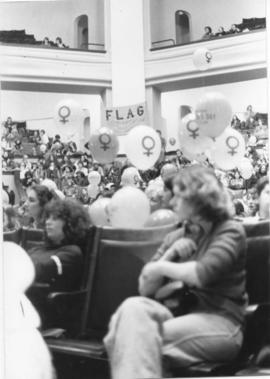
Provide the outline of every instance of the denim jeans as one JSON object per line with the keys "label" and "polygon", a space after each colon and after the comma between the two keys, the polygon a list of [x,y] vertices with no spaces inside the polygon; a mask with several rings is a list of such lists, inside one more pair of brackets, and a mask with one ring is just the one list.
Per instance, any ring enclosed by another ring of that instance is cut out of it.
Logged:
{"label": "denim jeans", "polygon": [[243,338],[241,327],[236,325],[227,318],[210,313],[197,312],[174,318],[172,314],[166,307],[155,301],[145,297],[135,297],[125,300],[112,317],[109,326],[109,331],[104,340],[110,361],[112,379],[161,378],[163,374],[163,360],[168,361],[172,367],[185,367],[202,362],[226,362],[235,358],[241,347]]}

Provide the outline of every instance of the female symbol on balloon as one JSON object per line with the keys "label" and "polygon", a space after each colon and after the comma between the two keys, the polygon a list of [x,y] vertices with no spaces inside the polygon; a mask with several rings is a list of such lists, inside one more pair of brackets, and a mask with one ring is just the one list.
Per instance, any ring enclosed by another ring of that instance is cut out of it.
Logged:
{"label": "female symbol on balloon", "polygon": [[64,105],[60,107],[58,111],[58,114],[61,119],[60,118],[60,122],[64,123],[64,124],[70,120],[65,120],[70,116],[71,112],[69,107],[65,105]]}
{"label": "female symbol on balloon", "polygon": [[207,63],[210,63],[213,57],[210,51],[207,51],[205,54],[206,59]]}
{"label": "female symbol on balloon", "polygon": [[227,152],[230,154],[233,156],[233,155],[237,154],[237,148],[238,148],[240,143],[238,139],[234,136],[231,136],[227,137],[226,141],[226,145],[228,146],[230,150]]}
{"label": "female symbol on balloon", "polygon": [[99,136],[99,140],[101,144],[101,146],[100,147],[105,151],[110,148],[111,138],[109,134],[105,133],[104,133]]}
{"label": "female symbol on balloon", "polygon": [[[155,148],[155,140],[150,136],[145,136],[142,140],[142,144],[143,148],[144,148],[147,150],[143,153],[148,156],[148,157],[154,153],[150,151]],[[149,141],[147,144],[146,141]],[[151,143],[150,144],[149,146],[149,143],[149,142]]]}
{"label": "female symbol on balloon", "polygon": [[[199,129],[196,122],[195,122],[191,120],[189,121],[188,121],[186,125],[186,129],[191,133],[190,136],[191,137],[194,139],[196,139],[199,135],[198,130],[199,132]],[[193,128],[190,127],[193,126]]]}

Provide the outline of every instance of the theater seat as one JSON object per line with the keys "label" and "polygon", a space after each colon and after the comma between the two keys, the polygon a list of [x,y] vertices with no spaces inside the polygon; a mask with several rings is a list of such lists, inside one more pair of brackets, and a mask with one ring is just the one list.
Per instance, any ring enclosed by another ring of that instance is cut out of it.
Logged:
{"label": "theater seat", "polygon": [[[85,240],[81,244],[81,248],[84,258],[83,271],[79,290],[66,292],[65,291],[57,292],[51,292],[49,285],[42,283],[34,283],[30,288],[27,293],[30,299],[36,306],[38,310],[43,308],[44,312],[40,315],[43,321],[43,328],[55,328],[55,331],[45,331],[45,334],[58,336],[61,329],[67,335],[73,336],[74,335],[80,334],[80,329],[82,324],[81,320],[87,297],[92,285],[93,269],[95,265],[92,261],[93,246],[96,227],[90,227]],[[23,228],[22,239],[22,245],[26,251],[32,247],[38,246],[42,242],[43,234],[43,230],[39,230]]]}
{"label": "theater seat", "polygon": [[[240,353],[236,360],[227,364],[215,362],[217,363],[207,362],[195,365],[186,369],[174,369],[172,373],[172,377],[194,377],[231,376],[242,371],[246,373],[248,368],[254,368],[253,362],[268,336],[270,337],[269,329],[270,325],[270,290],[269,286],[270,258],[270,235],[260,236],[247,238],[247,258],[246,262],[247,280],[246,288],[249,296],[249,306],[247,310],[246,321],[246,327],[243,345]],[[263,231],[260,224],[257,230]],[[253,232],[257,229],[254,224]]]}
{"label": "theater seat", "polygon": [[138,295],[138,277],[144,264],[151,258],[163,241],[164,237],[171,231],[175,229],[176,225],[170,225],[165,227],[149,228],[138,230],[134,230],[107,228],[98,228],[96,233],[93,253],[96,263],[93,279],[92,291],[87,294],[88,299],[84,311],[81,328],[81,335],[74,339],[70,339],[66,338],[61,340],[47,339],[47,342],[52,352],[59,354],[67,354],[71,356],[81,356],[90,359],[100,359],[104,360],[106,356],[102,341],[103,337],[107,331],[110,316],[114,313],[117,307],[128,297]]}
{"label": "theater seat", "polygon": [[21,229],[17,229],[19,230],[9,231],[7,231],[3,233],[3,240],[6,241],[13,242],[19,244],[20,244],[21,240]]}
{"label": "theater seat", "polygon": [[[84,333],[80,338],[56,340],[48,339],[48,344],[52,352],[56,354],[80,357],[102,361],[106,360],[106,354],[102,342],[102,338],[106,332],[110,316],[126,296],[133,296],[137,294],[137,279],[142,266],[153,254],[157,246],[163,239],[166,233],[160,229],[160,234],[152,234],[153,241],[144,241],[143,234],[138,233],[135,239],[130,233],[128,240],[126,231],[116,231],[104,228],[99,230],[96,246],[96,265],[92,291],[88,296],[87,306],[85,310]],[[195,377],[230,376],[247,367],[251,358],[257,353],[263,342],[267,323],[268,315],[267,305],[269,301],[269,270],[270,236],[248,238],[247,261],[246,267],[247,271],[247,288],[250,298],[250,306],[247,311],[247,329],[245,335],[243,347],[241,352],[236,360],[227,364],[218,362],[214,363],[207,362],[184,369],[176,369],[171,373],[171,377]]]}

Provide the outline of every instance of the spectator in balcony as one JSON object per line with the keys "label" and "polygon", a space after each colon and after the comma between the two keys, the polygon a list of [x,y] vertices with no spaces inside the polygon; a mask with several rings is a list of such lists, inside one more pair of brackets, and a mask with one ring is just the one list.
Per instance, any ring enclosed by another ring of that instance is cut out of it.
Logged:
{"label": "spectator in balcony", "polygon": [[59,37],[57,37],[56,40],[56,46],[59,48],[66,48],[68,47],[64,44],[63,43],[61,38]]}
{"label": "spectator in balcony", "polygon": [[202,39],[209,39],[213,37],[212,28],[209,26],[205,26],[204,30],[205,32],[203,36],[202,35]]}
{"label": "spectator in balcony", "polygon": [[239,129],[241,126],[241,122],[239,118],[238,118],[236,114],[234,114],[231,122],[231,126],[236,129]]}
{"label": "spectator in balcony", "polygon": [[45,130],[42,129],[40,132],[40,144],[42,144],[47,145],[49,142],[49,138],[46,133]]}
{"label": "spectator in balcony", "polygon": [[237,24],[232,24],[230,29],[228,33],[230,34],[234,34],[242,32],[240,30],[236,25]]}
{"label": "spectator in balcony", "polygon": [[44,47],[51,47],[52,45],[52,44],[48,37],[46,37],[44,38],[42,43]]}
{"label": "spectator in balcony", "polygon": [[220,26],[217,33],[216,32],[215,36],[220,37],[224,36],[225,34],[226,36],[226,33],[223,26]]}

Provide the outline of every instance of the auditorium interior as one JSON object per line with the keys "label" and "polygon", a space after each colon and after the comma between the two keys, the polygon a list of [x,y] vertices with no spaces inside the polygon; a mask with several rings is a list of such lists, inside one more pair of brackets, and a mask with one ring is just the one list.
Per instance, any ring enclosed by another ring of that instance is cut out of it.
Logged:
{"label": "auditorium interior", "polygon": [[[21,295],[30,299],[39,313],[41,324],[36,328],[50,354],[57,379],[109,379],[111,375],[108,355],[103,343],[111,317],[122,302],[132,296],[138,296],[138,279],[143,266],[151,259],[168,233],[178,227],[176,213],[164,206],[165,179],[194,164],[213,169],[216,176],[231,196],[236,220],[244,225],[247,245],[247,292],[249,297],[243,346],[238,356],[232,362],[204,362],[186,367],[177,367],[170,370],[170,377],[197,377],[270,375],[270,324],[269,141],[268,115],[269,105],[268,49],[269,34],[266,23],[270,8],[267,0],[67,0],[6,1],[0,0],[1,155],[3,242],[16,244],[25,251],[37,248],[44,237],[45,226],[39,227],[36,219],[28,214],[30,192],[39,186],[47,186],[58,199],[71,199],[78,202],[89,218],[87,233],[79,245],[84,259],[78,288],[50,291],[48,283],[31,282]],[[268,213],[260,213],[260,194],[268,187]],[[3,349],[12,349],[12,339],[9,345],[9,330],[1,323],[4,339]],[[42,376],[37,369],[36,376],[7,376],[7,378],[52,379],[54,375]],[[24,366],[17,347],[13,357],[13,365]],[[1,319],[9,318],[9,309],[2,298]],[[129,199],[116,195],[131,187]],[[110,201],[114,203],[115,216],[109,220]],[[54,254],[53,259],[59,274],[63,268]],[[8,358],[1,372],[4,378],[10,364]],[[0,263],[6,268],[3,254]],[[19,276],[22,270],[16,270],[12,273]],[[16,324],[20,318],[10,317]],[[36,365],[34,357],[28,363]]]}

